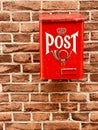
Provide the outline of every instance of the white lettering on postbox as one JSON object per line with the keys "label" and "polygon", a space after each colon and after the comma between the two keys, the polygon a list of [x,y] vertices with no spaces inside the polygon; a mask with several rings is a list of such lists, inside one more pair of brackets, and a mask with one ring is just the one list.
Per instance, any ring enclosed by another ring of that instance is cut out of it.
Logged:
{"label": "white lettering on postbox", "polygon": [[[46,36],[46,54],[50,53],[49,52],[49,47],[53,45],[54,44],[56,45],[54,46],[58,49],[61,49],[63,47],[66,49],[68,49],[72,46],[70,45],[73,44],[73,46],[72,50],[75,54],[76,52],[76,37],[78,37],[78,32],[75,33],[71,35],[65,35],[64,38],[62,36],[58,35],[54,38],[53,35],[50,34],[46,32],[45,34]],[[72,43],[71,44],[70,41],[69,40],[72,39]],[[59,40],[59,45],[58,43]]]}

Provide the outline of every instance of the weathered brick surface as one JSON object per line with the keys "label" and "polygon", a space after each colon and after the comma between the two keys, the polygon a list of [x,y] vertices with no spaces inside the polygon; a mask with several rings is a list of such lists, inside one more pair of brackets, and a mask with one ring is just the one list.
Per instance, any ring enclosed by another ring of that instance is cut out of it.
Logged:
{"label": "weathered brick surface", "polygon": [[95,21],[98,21],[98,12],[96,11],[95,11],[91,13],[91,19]]}
{"label": "weathered brick surface", "polygon": [[64,111],[69,111],[69,112],[73,111],[77,111],[77,104],[75,103],[62,103],[61,106],[61,110]]}
{"label": "weathered brick surface", "polygon": [[67,120],[69,117],[69,113],[53,113],[53,120],[59,120],[57,121],[61,120],[59,121]]}
{"label": "weathered brick surface", "polygon": [[[98,0],[1,0],[0,3],[0,130],[98,130]],[[84,62],[84,75],[83,79],[75,80],[56,80],[54,81],[50,79],[48,80],[40,80],[40,52],[39,15],[42,13],[68,13],[79,13],[83,14],[85,18],[84,25]]]}
{"label": "weathered brick surface", "polygon": [[0,42],[11,42],[11,35],[9,34],[0,34]]}
{"label": "weathered brick surface", "polygon": [[82,130],[97,130],[98,128],[98,123],[83,123],[82,126]]}
{"label": "weathered brick surface", "polygon": [[98,122],[98,113],[91,113],[90,118],[91,121],[94,122]]}
{"label": "weathered brick surface", "polygon": [[86,94],[70,94],[70,101],[77,102],[86,102],[87,98]]}
{"label": "weathered brick surface", "polygon": [[14,34],[13,38],[14,36],[14,42],[30,42],[30,34]]}
{"label": "weathered brick surface", "polygon": [[9,102],[9,95],[7,94],[0,93],[0,100],[1,104],[3,102]]}
{"label": "weathered brick surface", "polygon": [[28,73],[39,73],[40,69],[40,68],[39,64],[28,64],[26,65],[27,64],[23,65],[23,72]]}
{"label": "weathered brick surface", "polygon": [[21,21],[19,22],[24,21],[30,21],[30,13],[26,12],[19,12],[17,13],[13,13],[12,16],[12,20],[15,21]]}
{"label": "weathered brick surface", "polygon": [[27,84],[29,85],[25,84],[4,84],[2,85],[3,87],[3,91],[6,92],[37,92],[38,90],[38,85],[36,84]]}
{"label": "weathered brick surface", "polygon": [[31,116],[33,116],[34,121],[45,121],[49,120],[50,115],[48,114],[50,113],[35,113]]}
{"label": "weathered brick surface", "polygon": [[30,99],[29,98],[28,94],[12,94],[11,97],[11,101],[13,102],[17,101],[15,102],[26,102]]}
{"label": "weathered brick surface", "polygon": [[0,73],[7,73],[20,72],[20,65],[9,65],[11,64],[7,65],[2,65],[4,64],[0,65]]}
{"label": "weathered brick surface", "polygon": [[39,130],[41,130],[41,124],[37,123],[6,123],[6,127],[5,125],[6,130],[15,130],[19,129],[26,130],[36,130],[34,129]]}
{"label": "weathered brick surface", "polygon": [[0,107],[0,112],[8,112],[17,111],[21,111],[22,109],[22,104],[18,103],[13,103],[9,104],[1,104]]}
{"label": "weathered brick surface", "polygon": [[30,104],[29,102],[27,105],[26,103],[24,107],[26,112],[32,111],[33,112],[48,112],[46,111],[51,112],[57,112],[59,110],[59,106],[60,105],[56,104],[51,103],[53,104],[49,103],[32,103]]}
{"label": "weathered brick surface", "polygon": [[[67,83],[59,83],[55,82],[53,83],[41,84],[41,91],[44,92],[76,92],[77,90],[77,84]],[[55,86],[56,86],[56,87],[55,88]]]}
{"label": "weathered brick surface", "polygon": [[7,44],[3,46],[3,51],[4,53],[8,53],[21,52],[35,52],[39,50],[39,44],[19,44],[21,45],[17,44],[18,45],[14,44],[15,45],[11,44]]}
{"label": "weathered brick surface", "polygon": [[14,120],[17,121],[30,121],[30,114],[28,113],[14,113]]}
{"label": "weathered brick surface", "polygon": [[9,83],[10,81],[10,75],[0,75],[0,83]]}
{"label": "weathered brick surface", "polygon": [[5,1],[4,3],[3,1],[3,9],[6,10],[14,11],[15,10],[39,10],[40,8],[40,1],[8,1],[10,2]]}
{"label": "weathered brick surface", "polygon": [[4,121],[2,122],[7,121],[11,121],[12,119],[11,114],[7,114],[3,113],[5,114],[0,114],[0,121]]}
{"label": "weathered brick surface", "polygon": [[3,32],[10,32],[8,33],[14,32],[18,32],[19,30],[19,24],[15,23],[0,23],[0,31]]}
{"label": "weathered brick surface", "polygon": [[30,54],[15,54],[14,57],[14,62],[23,63],[27,63],[31,62],[31,58]]}
{"label": "weathered brick surface", "polygon": [[12,80],[14,83],[25,82],[29,82],[29,75],[25,74],[24,75],[20,75],[16,74],[17,75],[13,74],[12,76]]}
{"label": "weathered brick surface", "polygon": [[98,1],[94,1],[94,3],[92,0],[90,1],[84,1],[86,2],[81,1],[80,4],[80,9],[85,10],[87,10],[98,9]]}
{"label": "weathered brick surface", "polygon": [[28,33],[37,32],[39,29],[38,23],[22,23],[21,26],[21,31],[24,33]]}
{"label": "weathered brick surface", "polygon": [[10,14],[9,13],[1,12],[0,13],[0,21],[10,21]]}
{"label": "weathered brick surface", "polygon": [[87,117],[89,116],[88,113],[72,113],[72,119],[76,121],[88,121],[89,118]]}
{"label": "weathered brick surface", "polygon": [[12,61],[12,60],[11,57],[12,59],[11,55],[0,55],[0,63],[8,63]]}
{"label": "weathered brick surface", "polygon": [[74,130],[79,130],[79,123],[72,123],[68,122],[64,123],[66,122],[61,123],[57,122],[58,123],[45,123],[44,128],[46,130],[52,130],[52,129],[56,130],[60,129],[61,130],[71,130],[69,129]]}
{"label": "weathered brick surface", "polygon": [[74,0],[69,1],[67,0],[66,2],[64,1],[44,1],[43,4],[43,10],[71,10],[78,9],[78,0],[72,1]]}

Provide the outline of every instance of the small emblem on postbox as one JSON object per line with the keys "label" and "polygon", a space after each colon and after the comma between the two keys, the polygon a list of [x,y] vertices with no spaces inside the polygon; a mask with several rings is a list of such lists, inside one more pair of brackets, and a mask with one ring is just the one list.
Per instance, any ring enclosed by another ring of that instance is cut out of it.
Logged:
{"label": "small emblem on postbox", "polygon": [[[40,50],[41,68],[41,78],[44,79],[79,79],[83,77],[83,16],[79,14],[72,14],[71,13],[70,18],[68,14],[55,14],[51,15],[47,14],[44,14],[40,16]],[[61,19],[60,20],[60,15],[61,15]],[[57,19],[54,18],[57,16]],[[69,18],[67,20],[67,17]]]}

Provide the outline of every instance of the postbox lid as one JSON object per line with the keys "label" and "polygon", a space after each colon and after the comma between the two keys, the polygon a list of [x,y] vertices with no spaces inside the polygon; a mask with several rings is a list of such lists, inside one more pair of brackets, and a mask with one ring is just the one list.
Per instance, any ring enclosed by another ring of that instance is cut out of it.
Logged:
{"label": "postbox lid", "polygon": [[41,14],[39,18],[40,21],[45,22],[68,22],[77,21],[75,22],[80,21],[84,21],[84,15],[80,14]]}

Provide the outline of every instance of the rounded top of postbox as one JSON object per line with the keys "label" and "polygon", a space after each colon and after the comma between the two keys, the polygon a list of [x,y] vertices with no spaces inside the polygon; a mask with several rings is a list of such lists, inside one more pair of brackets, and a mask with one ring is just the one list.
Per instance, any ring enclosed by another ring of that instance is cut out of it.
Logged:
{"label": "rounded top of postbox", "polygon": [[68,22],[77,21],[75,22],[80,21],[84,21],[85,17],[84,19],[84,15],[80,14],[76,13],[78,14],[41,14],[39,18],[40,21],[45,22]]}

